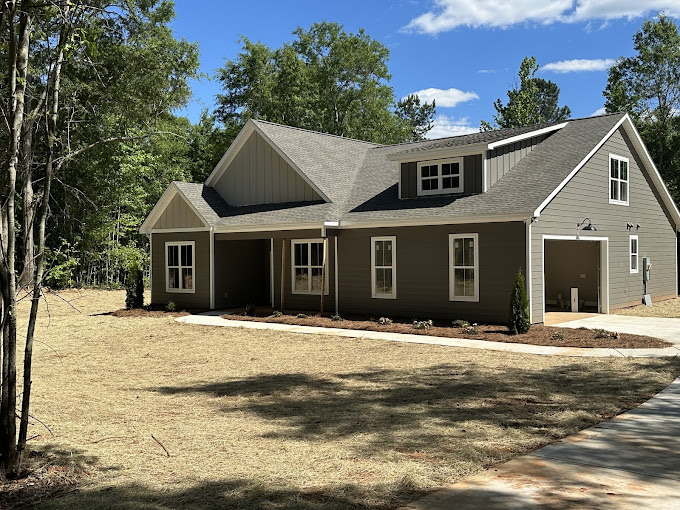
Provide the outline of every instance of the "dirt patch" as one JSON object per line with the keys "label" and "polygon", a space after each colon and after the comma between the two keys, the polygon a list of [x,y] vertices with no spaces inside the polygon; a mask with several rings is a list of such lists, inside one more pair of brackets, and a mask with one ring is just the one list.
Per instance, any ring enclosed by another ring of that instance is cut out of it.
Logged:
{"label": "dirt patch", "polygon": [[226,314],[221,317],[227,319],[309,326],[426,335],[449,338],[459,338],[489,341],[560,347],[597,348],[665,348],[673,345],[665,341],[651,337],[621,333],[609,333],[602,330],[578,329],[534,325],[527,334],[511,336],[506,326],[482,324],[465,328],[448,326],[444,321],[433,321],[433,325],[427,329],[416,329],[412,322],[404,322],[395,320],[390,324],[381,324],[377,321],[359,317],[352,317],[341,320],[334,320],[330,317],[322,316],[318,314],[305,317],[294,315],[270,316],[250,316]]}
{"label": "dirt patch", "polygon": [[172,312],[161,310],[133,309],[120,309],[111,313],[112,316],[124,318],[127,317],[143,317],[147,318],[178,317],[189,315],[189,312],[185,311],[178,311]]}

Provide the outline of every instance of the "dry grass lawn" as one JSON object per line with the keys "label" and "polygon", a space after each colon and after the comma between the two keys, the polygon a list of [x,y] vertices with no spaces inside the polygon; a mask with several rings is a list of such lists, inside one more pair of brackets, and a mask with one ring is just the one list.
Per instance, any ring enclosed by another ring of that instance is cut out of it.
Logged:
{"label": "dry grass lawn", "polygon": [[[585,359],[533,356],[435,346],[225,328],[210,328],[177,323],[170,317],[114,317],[107,313],[120,308],[125,297],[122,292],[71,291],[61,294],[79,308],[79,313],[54,296],[49,297],[51,317],[41,316],[36,349],[33,414],[52,428],[53,437],[35,422],[29,435],[42,434],[30,443],[33,449],[53,454],[62,463],[78,466],[85,471],[78,490],[38,504],[45,509],[174,509],[205,510],[214,508],[387,509],[417,498],[434,489],[584,428],[644,401],[670,383],[680,372],[677,359]],[[30,486],[21,499],[30,499]],[[153,436],[168,450],[169,457]]]}
{"label": "dry grass lawn", "polygon": [[648,317],[680,318],[680,297],[666,300],[653,303],[651,306],[640,305],[615,311],[616,315],[624,315]]}

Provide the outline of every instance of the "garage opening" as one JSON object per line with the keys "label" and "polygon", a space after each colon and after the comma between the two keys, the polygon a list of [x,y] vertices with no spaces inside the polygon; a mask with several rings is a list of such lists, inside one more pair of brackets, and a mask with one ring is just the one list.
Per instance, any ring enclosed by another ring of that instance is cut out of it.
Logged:
{"label": "garage opening", "polygon": [[597,240],[582,239],[571,240],[556,240],[546,239],[544,247],[545,308],[546,312],[564,312],[607,313],[609,308],[606,299],[606,242]]}

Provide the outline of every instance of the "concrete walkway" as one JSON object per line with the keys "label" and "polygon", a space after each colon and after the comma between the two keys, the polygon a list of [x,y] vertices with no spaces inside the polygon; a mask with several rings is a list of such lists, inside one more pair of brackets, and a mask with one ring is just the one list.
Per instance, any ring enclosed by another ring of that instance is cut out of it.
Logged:
{"label": "concrete walkway", "polygon": [[601,314],[589,317],[556,324],[560,327],[577,328],[583,327],[591,329],[596,329],[600,328],[609,331],[617,331],[632,334],[649,336],[659,338],[680,346],[680,319],[670,318],[643,317],[619,315],[607,315]]}
{"label": "concrete walkway", "polygon": [[680,343],[675,347],[648,349],[579,348],[540,346],[515,343],[497,342],[467,339],[445,338],[433,336],[333,328],[328,328],[224,319],[219,316],[224,312],[210,312],[206,313],[179,317],[175,320],[182,323],[213,326],[281,331],[306,334],[316,334],[355,338],[362,338],[400,342],[439,345],[528,354],[569,356],[574,357],[674,357],[680,355]]}
{"label": "concrete walkway", "polygon": [[678,461],[680,449],[680,377],[663,391],[637,408],[558,442],[453,485],[405,507],[410,510],[457,510],[480,509],[490,510],[525,509],[586,509],[617,510],[640,509],[663,510],[680,509],[680,465]]}

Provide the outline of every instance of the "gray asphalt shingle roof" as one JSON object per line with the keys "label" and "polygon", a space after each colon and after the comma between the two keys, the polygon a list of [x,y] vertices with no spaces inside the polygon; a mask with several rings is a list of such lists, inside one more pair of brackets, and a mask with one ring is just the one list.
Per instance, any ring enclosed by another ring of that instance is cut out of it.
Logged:
{"label": "gray asphalt shingle roof", "polygon": [[566,126],[552,134],[485,193],[465,196],[432,196],[400,201],[398,194],[399,163],[387,159],[387,155],[409,151],[426,150],[443,147],[453,147],[472,143],[497,141],[535,130],[545,126],[501,130],[430,141],[384,146],[258,121],[257,125],[307,176],[330,199],[331,203],[317,202],[274,204],[235,207],[228,205],[215,190],[202,184],[176,183],[181,191],[211,226],[228,226],[282,224],[344,220],[365,221],[436,217],[440,219],[461,216],[527,214],[538,208],[541,204],[622,118],[624,114],[612,114],[596,117],[570,120]]}

